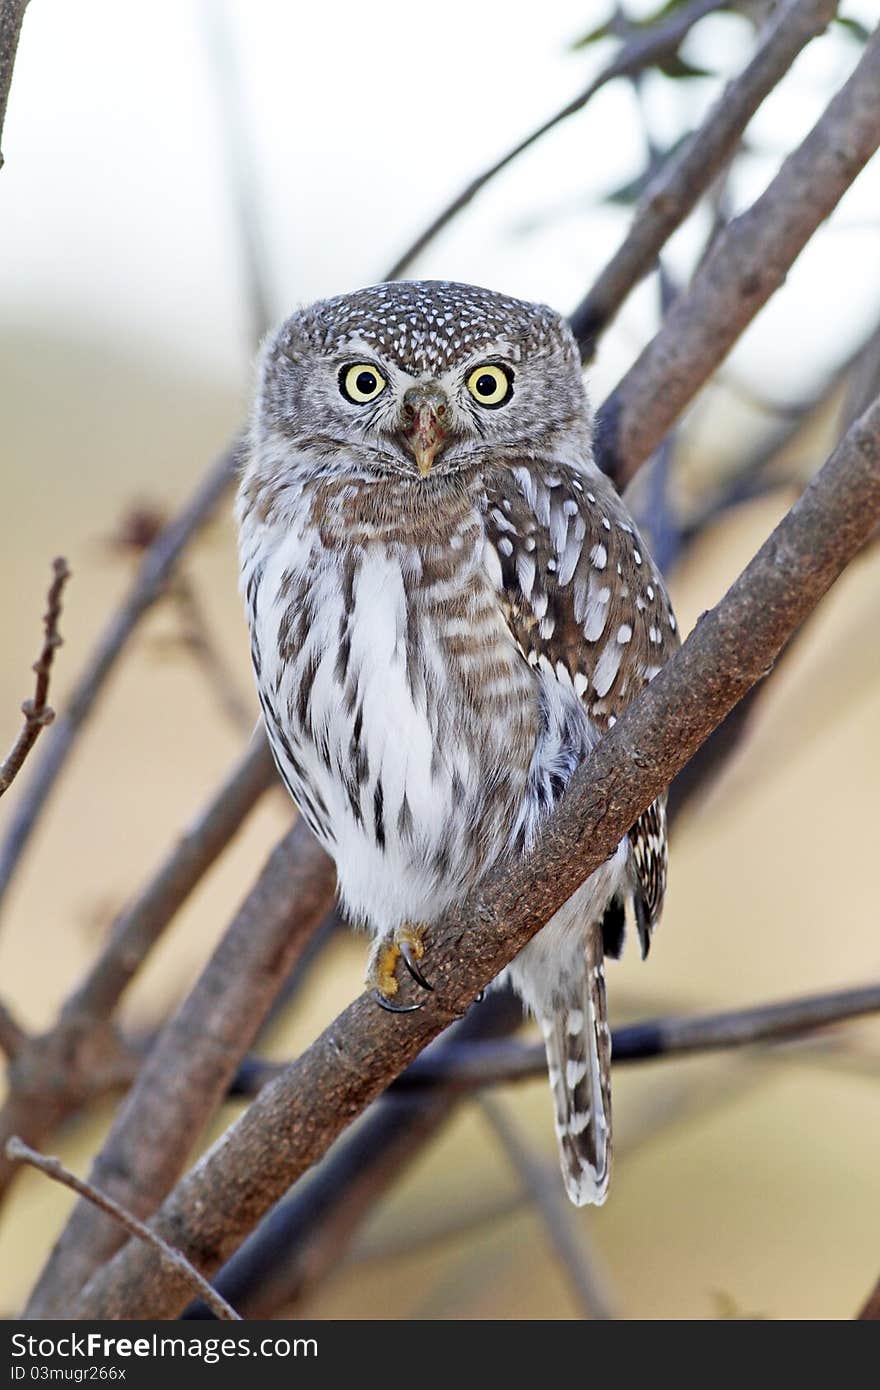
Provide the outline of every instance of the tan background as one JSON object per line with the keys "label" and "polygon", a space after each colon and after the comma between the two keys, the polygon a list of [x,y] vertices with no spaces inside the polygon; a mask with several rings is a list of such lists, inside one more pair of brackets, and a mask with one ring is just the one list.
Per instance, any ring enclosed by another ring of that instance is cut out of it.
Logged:
{"label": "tan background", "polygon": [[[62,703],[132,570],[105,542],[132,501],[178,504],[239,422],[247,383],[244,319],[216,132],[196,51],[195,6],[159,5],[151,28],[117,33],[119,7],[87,0],[79,7],[34,6],[4,147],[0,335],[2,554],[0,601],[0,743],[12,742],[29,685],[51,556],[62,551],[72,564],[53,698]],[[604,1268],[619,1312],[630,1317],[851,1317],[880,1271],[878,1023],[848,1025],[833,1057],[782,1050],[616,1070],[617,1164],[610,1203],[570,1217]],[[832,591],[764,700],[747,744],[711,795],[682,822],[675,838],[667,915],[647,966],[632,952],[609,972],[614,1019],[739,1006],[878,978],[877,786],[880,767],[880,547],[875,546]],[[0,919],[0,991],[32,1029],[45,1025],[98,946],[110,918],[147,876],[223,775],[243,742],[187,655],[168,646],[177,626],[167,610],[144,623],[81,740]],[[377,152],[388,219],[347,220],[334,170],[348,154],[351,122],[373,96],[368,82],[323,105],[309,129],[282,118],[288,77],[264,65],[328,41],[235,3],[267,203],[274,309],[280,316],[299,298],[364,282],[505,137],[563,100],[561,43],[599,16],[592,1],[574,25],[570,5],[548,4],[546,32],[523,27],[498,50],[483,14],[449,135],[439,140],[404,66],[393,99],[415,114],[400,138],[427,154],[418,177],[399,188],[387,149]],[[576,1317],[565,1274],[477,1102],[470,1102],[375,1214],[346,1263],[302,1310],[317,1317]],[[568,203],[582,174],[607,187],[635,171],[610,168],[606,131],[632,120],[618,92],[595,113],[598,126],[574,129],[482,206],[422,267],[571,303],[623,230],[626,212]],[[794,399],[877,313],[876,170],[737,351],[739,376]],[[187,988],[292,811],[282,794],[271,794],[185,908],[124,1003],[128,1026],[146,1028]],[[684,630],[716,600],[791,500],[787,490],[739,510],[702,539],[672,582]],[[0,1312],[18,1308],[70,1206],[69,1194],[25,1173],[0,1220]],[[254,708],[229,515],[223,514],[187,563],[240,696]],[[840,46],[807,60],[760,130],[749,178],[760,186],[854,60],[854,51]],[[336,944],[270,1045],[274,1057],[295,1054],[360,986],[367,952],[361,939]],[[733,396],[704,402],[685,464],[689,487],[740,455],[757,423]],[[555,1164],[549,1097],[543,1081],[496,1093],[528,1144]],[[650,328],[653,299],[644,291],[611,336],[592,377],[598,399]],[[50,1146],[83,1173],[108,1121],[103,1112],[68,1127]],[[537,72],[525,106],[499,104],[506,72],[528,57]],[[818,466],[833,436],[832,418],[798,449],[801,476]],[[705,31],[717,64],[737,64],[743,51],[729,29]],[[562,208],[554,235],[523,227],[540,202]],[[25,776],[0,805],[0,834],[26,787]],[[486,97],[473,87],[482,66],[498,123],[485,123]],[[165,97],[156,102],[156,62],[165,55]],[[575,90],[584,73],[566,58],[565,81]],[[700,104],[716,89],[697,83]],[[687,235],[673,254],[686,262]]]}

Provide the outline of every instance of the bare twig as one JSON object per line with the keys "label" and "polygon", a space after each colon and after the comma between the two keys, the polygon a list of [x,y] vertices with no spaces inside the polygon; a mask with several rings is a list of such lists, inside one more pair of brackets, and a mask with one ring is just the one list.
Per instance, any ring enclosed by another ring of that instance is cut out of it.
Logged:
{"label": "bare twig", "polygon": [[109,676],[137,625],[162,594],[184,551],[196,534],[206,525],[231,487],[237,466],[238,443],[216,461],[177,518],[164,529],[144,557],[131,590],[105,630],[64,711],[57,718],[52,736],[37,763],[27,790],[0,849],[0,903],[5,894],[43,808],[71,751],[79,730],[89,716]]}
{"label": "bare twig", "polygon": [[[331,904],[335,885],[334,866],[300,820],[276,847],[191,991],[150,1052],[133,1087],[118,1110],[108,1136],[90,1174],[90,1180],[140,1217],[148,1215],[174,1183],[202,1129],[224,1096],[238,1066],[314,926],[322,919]],[[94,1268],[113,1253],[119,1243],[118,1231],[85,1204],[77,1205],[32,1296],[28,1316],[59,1316]]]}
{"label": "bare twig", "polygon": [[182,624],[180,642],[202,670],[209,688],[226,718],[239,732],[253,729],[255,713],[250,704],[241,697],[237,690],[234,674],[230,672],[217,646],[211,637],[206,616],[194,585],[182,575],[173,588],[173,596]]}
{"label": "bare twig", "polygon": [[16,1064],[9,1076],[10,1093],[0,1112],[0,1194],[7,1188],[15,1170],[5,1161],[3,1141],[13,1133],[22,1134],[30,1143],[39,1144],[87,1098],[94,1098],[112,1081],[118,1069],[118,1041],[108,1028],[109,1017],[138,969],[194,888],[227,846],[263,793],[275,782],[275,771],[266,739],[261,731],[211,801],[179,840],[141,893],[114,923],[109,938],[81,984],[69,995],[53,1028],[16,1049]]}
{"label": "bare twig", "polygon": [[262,201],[255,173],[256,167],[244,106],[243,87],[229,9],[224,0],[203,0],[201,11],[223,140],[224,160],[236,221],[245,282],[245,295],[249,317],[249,340],[255,347],[272,324],[271,297],[265,269],[267,261],[265,232],[260,215]]}
{"label": "bare twig", "polygon": [[667,430],[775,290],[779,288],[796,257],[880,145],[880,34],[877,30],[866,46],[857,67],[798,149],[786,159],[776,177],[748,211],[728,225],[695,276],[689,290],[674,303],[660,330],[602,407],[597,419],[597,458],[604,469],[621,487],[658,445]]}
{"label": "bare twig", "polygon": [[728,6],[730,0],[691,0],[662,22],[651,27],[635,29],[605,69],[576,97],[470,182],[434,219],[430,224],[402,254],[384,277],[389,280],[400,279],[425,248],[474,198],[487,184],[541,138],[562,122],[585,107],[595,94],[611,80],[638,72],[674,54],[694,25],[708,14]]}
{"label": "bare twig", "polygon": [[4,1053],[7,1058],[11,1059],[17,1056],[28,1041],[27,1034],[4,1003],[0,999],[0,1052]]}
{"label": "bare twig", "polygon": [[[880,1013],[880,985],[869,986],[696,1017],[661,1017],[618,1027],[613,1030],[613,1058],[615,1065],[782,1041],[863,1016]],[[392,1091],[430,1088],[466,1092],[492,1085],[532,1079],[543,1074],[546,1068],[544,1045],[502,1041],[455,1041],[451,1041],[416,1059],[392,1084]],[[236,1079],[235,1093],[254,1095],[286,1071],[285,1064],[250,1058]]]}
{"label": "bare twig", "polygon": [[570,319],[585,361],[592,357],[599,335],[607,328],[630,291],[651,269],[664,243],[684,220],[730,158],[752,116],[788,70],[801,49],[825,29],[837,11],[839,0],[787,0],[773,17],[753,58],[739,75],[727,85],[700,126],[681,149],[660,167],[635,211],[629,234]]}
{"label": "bare twig", "polygon": [[43,729],[55,719],[55,712],[48,704],[49,682],[55,651],[63,642],[58,630],[64,587],[71,573],[64,558],[60,557],[53,561],[53,580],[48,593],[47,608],[43,620],[45,636],[40,654],[32,668],[37,677],[33,697],[24,701],[21,708],[25,716],[24,725],[14,746],[0,768],[0,797],[6,791],[20,770]]}
{"label": "bare twig", "polygon": [[592,1320],[610,1320],[616,1317],[606,1286],[607,1278],[600,1270],[578,1212],[571,1204],[558,1180],[557,1166],[555,1160],[552,1169],[533,1154],[502,1107],[491,1096],[481,1097],[480,1104],[513,1168],[517,1172],[542,1220],[552,1246],[583,1316]]}
{"label": "bare twig", "polygon": [[[28,0],[0,0],[0,143],[1,143],[16,53],[19,41],[22,23]],[[0,169],[4,162],[2,151],[0,148]]]}
{"label": "bare twig", "polygon": [[206,1300],[217,1317],[224,1320],[240,1320],[239,1315],[223,1297],[217,1293],[181,1252],[168,1243],[121,1206],[89,1183],[82,1180],[67,1169],[57,1158],[41,1154],[27,1145],[16,1135],[6,1142],[5,1151],[8,1158],[14,1162],[27,1164],[51,1179],[67,1187],[102,1211],[127,1232],[156,1251],[162,1264],[188,1283],[191,1289]]}
{"label": "bare twig", "polygon": [[[436,987],[420,1012],[390,1016],[363,994],[271,1085],[178,1184],[152,1220],[158,1233],[170,1233],[206,1274],[217,1269],[292,1182],[320,1158],[343,1129],[458,1015],[618,845],[621,836],[737,701],[770,666],[786,642],[860,548],[880,516],[880,400],[863,415],[715,609],[703,618],[678,652],[583,762],[534,853],[496,869],[460,909],[447,913],[430,932],[424,963]],[[167,1316],[178,1312],[188,1294],[182,1283],[161,1271],[151,1253],[130,1243],[96,1273],[73,1304],[77,1317]]]}

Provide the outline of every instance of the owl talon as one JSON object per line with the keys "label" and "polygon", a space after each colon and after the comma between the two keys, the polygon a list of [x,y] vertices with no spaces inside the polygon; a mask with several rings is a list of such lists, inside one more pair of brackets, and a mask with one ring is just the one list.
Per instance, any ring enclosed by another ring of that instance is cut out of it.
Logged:
{"label": "owl talon", "polygon": [[409,940],[402,939],[398,943],[401,957],[407,970],[414,981],[421,987],[427,991],[432,992],[434,988],[426,978],[418,965],[415,951]]}
{"label": "owl talon", "polygon": [[371,996],[378,1005],[385,1010],[391,1013],[398,1014],[411,1012],[420,1010],[423,1006],[423,1002],[418,1002],[407,1004],[395,1004],[377,988],[371,990]]}

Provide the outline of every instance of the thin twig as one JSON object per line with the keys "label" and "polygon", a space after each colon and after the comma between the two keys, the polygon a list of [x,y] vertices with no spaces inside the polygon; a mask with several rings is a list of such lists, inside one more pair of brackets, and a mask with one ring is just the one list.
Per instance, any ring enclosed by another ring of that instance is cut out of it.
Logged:
{"label": "thin twig", "polygon": [[480,1098],[480,1106],[501,1144],[512,1166],[519,1176],[542,1222],[583,1317],[593,1320],[613,1320],[616,1316],[606,1287],[607,1277],[599,1270],[598,1262],[588,1240],[586,1229],[576,1209],[570,1203],[559,1181],[555,1161],[552,1169],[535,1157],[502,1107],[489,1095]]}
{"label": "thin twig", "polygon": [[49,1178],[67,1187],[102,1211],[121,1226],[125,1231],[156,1251],[161,1262],[183,1280],[210,1305],[217,1317],[224,1320],[241,1320],[240,1316],[224,1298],[215,1291],[184,1255],[136,1218],[123,1207],[90,1184],[74,1175],[55,1157],[43,1155],[28,1146],[16,1135],[6,1142],[5,1150],[7,1157],[12,1161],[29,1165]]}
{"label": "thin twig", "polygon": [[235,675],[229,670],[216,644],[211,637],[205,612],[192,582],[182,575],[173,587],[172,595],[181,620],[182,630],[179,640],[201,669],[206,679],[209,688],[226,718],[240,732],[251,730],[255,719],[253,708],[237,693]]}
{"label": "thin twig", "polygon": [[211,519],[234,481],[240,444],[236,443],[215,462],[181,512],[162,532],[144,556],[131,590],[103,633],[65,708],[58,716],[52,738],[36,763],[29,785],[0,849],[0,903],[7,890],[36,823],[74,746],[77,735],[88,718],[110,674],[140,621],[166,590],[167,584],[188,544]]}
{"label": "thin twig", "polygon": [[270,288],[265,270],[267,262],[265,229],[260,215],[262,200],[255,173],[256,163],[244,107],[243,83],[238,61],[237,47],[232,31],[232,19],[225,0],[203,0],[201,15],[223,139],[224,165],[236,220],[245,284],[245,295],[249,318],[249,341],[256,348],[272,323]]}
{"label": "thin twig", "polygon": [[786,159],[776,177],[748,211],[728,225],[697,272],[689,289],[676,300],[661,328],[598,412],[596,438],[597,461],[621,488],[657,446],[668,429],[784,279],[795,259],[880,145],[880,29],[870,39],[856,68],[797,150]]}
{"label": "thin twig", "polygon": [[[1,143],[16,54],[24,15],[29,0],[0,0],[0,143]],[[0,148],[0,168],[3,168],[4,158]]]}
{"label": "thin twig", "polygon": [[71,574],[65,559],[61,556],[53,561],[53,579],[48,593],[47,608],[43,620],[45,637],[40,654],[32,668],[36,675],[34,695],[23,702],[21,709],[25,716],[24,725],[10,753],[0,767],[0,797],[6,791],[19,772],[40,734],[55,719],[55,712],[48,704],[49,683],[55,652],[64,642],[58,631],[64,587]]}
{"label": "thin twig", "polygon": [[[611,1049],[615,1065],[679,1056],[685,1053],[702,1053],[783,1041],[846,1021],[880,1012],[880,984],[696,1017],[662,1017],[614,1028]],[[533,1079],[546,1071],[544,1045],[505,1041],[451,1041],[414,1061],[394,1082],[391,1090],[438,1089],[466,1092],[492,1085]],[[236,1078],[234,1094],[255,1095],[285,1071],[285,1064],[250,1058],[244,1062]]]}
{"label": "thin twig", "polygon": [[662,247],[731,158],[749,121],[804,47],[827,27],[838,7],[839,0],[788,0],[773,16],[758,49],[743,71],[727,85],[702,123],[682,148],[661,165],[634,213],[629,234],[570,319],[585,362],[592,358],[599,335],[605,330],[634,286],[651,270]]}
{"label": "thin twig", "polygon": [[[773,660],[867,539],[880,515],[880,400],[856,424],[717,606],[701,619],[682,647],[583,761],[533,853],[494,869],[463,905],[448,912],[427,933],[423,966],[436,986],[419,1012],[390,1016],[366,994],[359,997],[252,1104],[179,1183],[153,1218],[157,1231],[170,1233],[207,1275],[215,1271],[291,1184],[326,1152],[333,1141],[474,998],[612,852],[631,825]],[[75,1315],[102,1318],[174,1316],[186,1300],[187,1289],[157,1267],[152,1254],[130,1243],[96,1273],[74,1301]],[[402,1003],[414,992],[407,983],[401,985]]]}
{"label": "thin twig", "polygon": [[427,246],[474,198],[486,185],[540,139],[566,119],[584,108],[597,92],[614,79],[641,71],[676,52],[686,36],[697,22],[714,11],[728,7],[729,0],[693,0],[650,29],[636,28],[624,42],[615,57],[582,92],[471,181],[433,220],[430,224],[401,255],[384,277],[389,280],[400,279]]}

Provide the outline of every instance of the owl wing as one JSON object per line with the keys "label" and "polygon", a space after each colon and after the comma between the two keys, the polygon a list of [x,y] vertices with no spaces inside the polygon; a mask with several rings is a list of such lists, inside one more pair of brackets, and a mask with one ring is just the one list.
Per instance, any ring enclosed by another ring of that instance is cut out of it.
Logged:
{"label": "owl wing", "polygon": [[[502,606],[507,625],[524,658],[546,677],[570,682],[596,728],[604,733],[680,645],[676,623],[666,588],[617,492],[603,475],[575,467],[543,466],[532,462],[500,469],[485,479],[485,525],[493,571],[499,575]],[[660,916],[665,891],[667,859],[665,797],[660,797],[639,818],[629,833],[635,886],[634,907],[643,955],[647,954],[652,931]],[[624,926],[623,903],[611,902],[602,928],[607,954],[620,954]]]}

